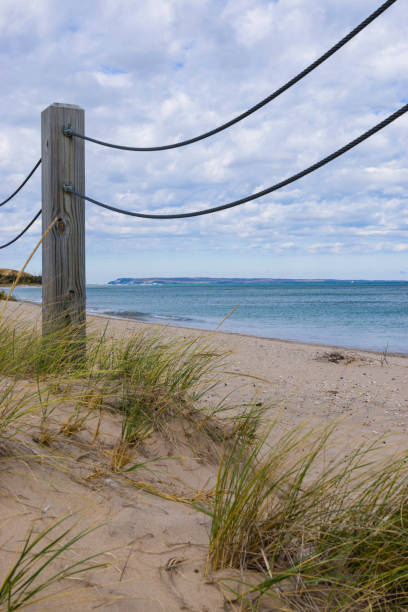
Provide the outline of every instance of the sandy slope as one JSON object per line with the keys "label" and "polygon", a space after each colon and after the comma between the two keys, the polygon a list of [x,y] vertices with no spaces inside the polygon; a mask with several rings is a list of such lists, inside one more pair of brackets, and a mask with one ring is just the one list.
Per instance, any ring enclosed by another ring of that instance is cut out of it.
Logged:
{"label": "sandy slope", "polygon": [[[108,567],[59,584],[60,599],[40,602],[28,610],[68,610],[156,611],[190,610],[204,612],[239,608],[226,606],[220,589],[203,576],[210,519],[190,506],[191,499],[198,501],[214,483],[216,468],[198,442],[193,450],[180,438],[180,444],[154,437],[133,461],[144,461],[148,457],[173,455],[178,458],[155,464],[153,473],[140,470],[131,474],[131,481],[109,472],[109,451],[120,432],[120,421],[116,414],[106,414],[97,446],[91,444],[98,423],[91,418],[85,430],[69,438],[57,436],[48,449],[40,446],[31,439],[39,422],[34,415],[30,434],[22,433],[5,447],[5,454],[0,463],[0,481],[1,543],[0,576],[4,574],[28,527],[35,518],[35,529],[68,511],[79,509],[82,513],[75,519],[80,526],[105,522],[101,528],[80,543],[70,557],[91,552],[112,550],[106,558],[112,564]],[[203,400],[214,405],[230,392],[228,403],[240,411],[249,401],[266,405],[271,419],[278,418],[278,426],[272,435],[300,423],[322,426],[340,418],[331,449],[332,454],[343,453],[359,442],[373,440],[384,434],[381,452],[387,454],[407,447],[408,405],[408,358],[403,356],[386,356],[369,352],[318,346],[221,333],[202,332],[172,327],[161,328],[161,333],[182,337],[203,335],[221,349],[231,351],[220,386]],[[9,303],[7,312],[27,321],[38,320],[40,309],[31,303]],[[109,332],[118,335],[146,327],[144,323],[109,320]],[[177,503],[150,494],[136,486],[133,481],[143,481],[145,487],[158,489],[185,501]],[[53,414],[55,432],[64,420],[64,406]],[[98,317],[88,317],[96,328],[103,328],[108,320]],[[326,353],[338,352],[345,358],[330,362]]]}

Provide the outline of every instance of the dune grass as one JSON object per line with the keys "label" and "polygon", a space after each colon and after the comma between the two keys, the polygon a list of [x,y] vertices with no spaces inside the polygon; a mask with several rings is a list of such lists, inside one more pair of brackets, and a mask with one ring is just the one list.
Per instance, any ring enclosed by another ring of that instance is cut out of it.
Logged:
{"label": "dune grass", "polygon": [[[111,467],[113,471],[144,469],[151,460],[125,467],[131,461],[131,447],[146,438],[153,431],[165,431],[169,420],[194,407],[198,399],[214,382],[214,371],[219,365],[221,356],[199,340],[177,341],[164,340],[160,335],[148,330],[127,338],[115,339],[106,333],[87,333],[86,353],[79,360],[77,338],[72,339],[63,328],[43,340],[38,329],[30,327],[19,320],[6,320],[3,316],[0,320],[0,438],[5,438],[15,431],[18,423],[27,413],[38,414],[39,435],[31,438],[36,442],[50,446],[58,435],[72,435],[81,429],[90,415],[104,411],[113,411],[122,416],[122,429],[112,454]],[[89,529],[73,535],[70,529],[60,529],[62,523],[58,522],[37,535],[30,529],[20,554],[0,587],[0,608],[10,611],[19,609],[38,601],[43,592],[61,579],[94,568],[94,555],[53,572],[56,559],[87,534]],[[58,429],[51,420],[65,401],[72,407],[72,413]],[[79,334],[78,343],[83,342]]]}
{"label": "dune grass", "polygon": [[[224,358],[200,339],[169,340],[148,328],[127,338],[116,339],[109,335],[107,328],[100,334],[87,329],[86,352],[83,351],[83,334],[79,333],[73,337],[63,328],[43,339],[38,329],[27,326],[18,321],[0,320],[0,321],[0,374],[15,382],[31,381],[36,389],[37,401],[41,414],[41,432],[39,438],[42,443],[47,443],[50,438],[47,422],[62,398],[72,406],[72,414],[60,428],[60,433],[71,435],[83,428],[88,417],[98,411],[113,410],[122,415],[122,425],[118,448],[121,465],[127,454],[127,447],[142,441],[154,431],[166,431],[170,420],[196,406],[198,401],[216,382],[216,372]],[[116,460],[112,463],[117,468]]]}
{"label": "dune grass", "polygon": [[33,401],[35,394],[33,391],[21,390],[17,389],[14,381],[7,381],[0,382],[0,438],[5,437],[16,432],[18,425],[31,410]]}
{"label": "dune grass", "polygon": [[76,341],[71,339],[66,331],[62,330],[44,341],[36,328],[20,324],[18,320],[12,322],[0,317],[0,372],[4,375],[21,379],[34,378],[38,376],[54,375],[60,376],[62,372],[68,374],[66,369],[69,365],[70,371],[78,372],[84,369],[84,364],[79,364],[74,358],[77,351]]}
{"label": "dune grass", "polygon": [[[330,431],[326,430],[319,435],[302,433],[299,429],[275,436],[270,429],[259,438],[254,437],[254,429],[258,424],[259,416],[249,412],[241,423],[233,445],[225,451],[219,468],[212,519],[208,563],[208,570],[232,567],[242,570],[245,585],[245,572],[254,571],[265,575],[257,584],[247,584],[246,595],[252,609],[258,609],[264,596],[279,596],[283,610],[366,610],[391,611],[408,609],[408,455],[379,464],[375,457],[376,445],[362,447],[324,468],[322,454],[330,439]],[[267,439],[276,438],[272,446],[265,444]],[[254,603],[254,594],[259,595],[258,604]]]}
{"label": "dune grass", "polygon": [[51,568],[55,561],[62,557],[81,540],[98,527],[92,527],[73,534],[73,527],[65,527],[65,523],[70,516],[65,516],[44,528],[37,534],[32,526],[23,543],[22,548],[0,585],[0,609],[10,612],[39,603],[50,596],[40,596],[44,591],[61,580],[87,571],[106,566],[108,563],[95,563],[95,559],[99,557],[104,553],[96,553],[71,563],[65,563],[63,568],[56,571]]}
{"label": "dune grass", "polygon": [[[377,444],[361,446],[345,456],[326,464],[324,453],[330,443],[331,430],[315,433],[299,428],[279,434],[275,424],[265,428],[262,408],[254,408],[240,417],[227,418],[224,432],[217,430],[217,444],[224,443],[213,500],[205,510],[211,517],[207,573],[226,568],[241,569],[244,591],[237,594],[244,604],[255,610],[262,609],[262,601],[271,596],[278,597],[284,610],[333,611],[360,610],[388,612],[408,609],[408,455],[379,463],[376,456]],[[4,377],[0,392],[0,436],[13,429],[35,402],[40,409],[40,443],[49,443],[54,435],[72,435],[81,429],[90,415],[108,410],[122,415],[122,427],[111,455],[110,469],[115,472],[133,469],[124,467],[131,461],[132,447],[156,432],[166,435],[171,420],[203,411],[197,401],[217,383],[218,369],[225,358],[199,339],[170,340],[149,329],[126,338],[117,339],[110,336],[107,327],[103,333],[87,332],[86,353],[78,360],[78,343],[83,343],[83,336],[73,340],[63,330],[43,340],[38,330],[0,317],[0,374]],[[51,432],[48,421],[62,400],[70,403],[73,412],[57,431]],[[31,593],[30,565],[21,581]],[[27,541],[28,560],[33,559],[31,533]],[[30,385],[31,395],[19,390],[19,384]],[[196,419],[199,427],[205,427],[208,419],[204,416]],[[7,598],[12,587],[4,587]],[[246,585],[246,573],[253,575]],[[41,553],[43,541],[37,541]]]}
{"label": "dune grass", "polygon": [[214,384],[213,375],[220,361],[221,356],[197,339],[165,341],[156,332],[140,332],[128,339],[117,342],[109,342],[97,360],[98,370],[103,373],[104,379],[120,386],[115,389],[121,393],[122,409],[126,415],[123,438],[130,443],[140,431],[144,431],[143,423],[147,420],[156,429],[165,426],[165,419],[177,414],[187,402],[194,403]]}
{"label": "dune grass", "polygon": [[4,289],[0,289],[0,300],[17,301],[15,300],[17,299],[12,296],[8,296],[8,291],[7,293]]}

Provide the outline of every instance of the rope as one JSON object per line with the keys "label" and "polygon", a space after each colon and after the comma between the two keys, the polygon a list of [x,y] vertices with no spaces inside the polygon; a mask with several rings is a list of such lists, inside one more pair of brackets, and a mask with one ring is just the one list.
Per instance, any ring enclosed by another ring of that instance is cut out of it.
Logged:
{"label": "rope", "polygon": [[135,217],[151,219],[174,219],[194,217],[213,213],[235,207],[263,196],[282,188],[311,173],[342,155],[388,125],[408,111],[408,103],[397,111],[375,126],[333,153],[298,173],[272,186],[248,196],[226,204],[206,209],[187,213],[171,214],[149,214],[133,212],[115,207],[98,201],[75,191],[71,185],[64,185],[64,190],[74,195],[84,199],[92,203],[112,211]]}
{"label": "rope", "polygon": [[0,249],[3,249],[9,246],[15,242],[25,234],[28,230],[34,223],[41,214],[42,210],[40,210],[25,228],[13,239],[7,243],[6,244],[0,245]]}
{"label": "rope", "polygon": [[2,206],[12,199],[22,188],[28,181],[35,172],[41,163],[41,159],[40,158],[34,167],[25,179],[17,189],[6,199],[2,202],[0,202],[0,207]]}
{"label": "rope", "polygon": [[47,235],[51,230],[59,218],[55,217],[43,234],[32,251],[25,263],[23,267],[18,273],[8,293],[2,309],[0,312],[0,320],[3,315],[8,302],[12,295],[14,290],[23,274],[26,268],[36,252],[41,244],[42,244],[44,240]]}
{"label": "rope", "polygon": [[207,138],[216,134],[230,127],[254,113],[269,103],[301,80],[335,53],[371,23],[394,3],[397,0],[387,0],[375,11],[364,20],[348,34],[321,56],[306,68],[274,92],[246,111],[227,122],[211,130],[193,138],[175,143],[161,146],[147,147],[134,147],[118,145],[91,138],[73,131],[71,126],[64,129],[65,135],[79,138],[104,146],[122,150],[143,152],[160,151],[182,147]]}

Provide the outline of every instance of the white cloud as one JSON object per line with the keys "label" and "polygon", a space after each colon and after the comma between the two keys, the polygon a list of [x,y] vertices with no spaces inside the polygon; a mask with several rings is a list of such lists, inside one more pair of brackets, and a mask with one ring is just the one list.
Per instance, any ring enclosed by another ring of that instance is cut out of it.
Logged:
{"label": "white cloud", "polygon": [[130,88],[132,85],[132,80],[130,75],[124,74],[111,74],[103,72],[97,71],[89,75],[94,78],[98,84],[105,88],[109,87],[112,88]]}
{"label": "white cloud", "polygon": [[[188,138],[230,119],[273,91],[328,48],[379,5],[378,0],[332,0],[272,2],[268,0],[156,0],[146,3],[100,0],[96,17],[94,4],[74,0],[57,6],[50,0],[36,2],[3,0],[0,6],[1,100],[0,161],[0,199],[14,189],[40,156],[40,111],[54,101],[77,103],[86,109],[86,130],[89,135],[119,143],[151,146]],[[158,153],[128,153],[87,145],[87,191],[90,196],[134,210],[176,212],[218,205],[252,193],[303,169],[352,139],[406,102],[405,66],[408,60],[408,43],[403,25],[408,20],[408,4],[396,3],[355,39],[305,79],[265,108],[224,132],[187,148]],[[91,257],[99,241],[115,236],[110,248],[118,252],[145,249],[169,250],[186,246],[186,259],[194,246],[208,253],[224,247],[226,265],[250,245],[284,257],[287,252],[358,253],[405,252],[408,215],[406,209],[408,156],[406,146],[408,117],[403,117],[340,159],[280,191],[243,206],[210,217],[164,222],[138,220],[114,215],[87,204],[87,230]],[[38,208],[40,183],[38,174],[13,203],[0,209],[0,241],[4,241],[28,222]],[[38,226],[10,250],[10,258],[32,246]]]}
{"label": "white cloud", "polygon": [[399,243],[401,244],[394,245],[393,250],[397,252],[407,251],[408,249],[408,243]]}

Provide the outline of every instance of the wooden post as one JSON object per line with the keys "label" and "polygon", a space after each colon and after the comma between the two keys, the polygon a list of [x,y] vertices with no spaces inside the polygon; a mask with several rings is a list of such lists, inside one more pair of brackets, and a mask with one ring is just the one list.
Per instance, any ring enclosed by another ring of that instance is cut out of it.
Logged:
{"label": "wooden post", "polygon": [[44,232],[56,217],[57,222],[45,238],[42,247],[42,311],[43,337],[65,328],[76,339],[85,338],[85,308],[86,304],[85,283],[85,224],[84,203],[82,199],[64,191],[63,184],[71,184],[81,193],[85,193],[85,167],[84,140],[65,136],[62,130],[70,125],[75,132],[84,133],[84,110],[74,105],[54,103],[43,111],[41,117],[42,139],[42,227]]}

